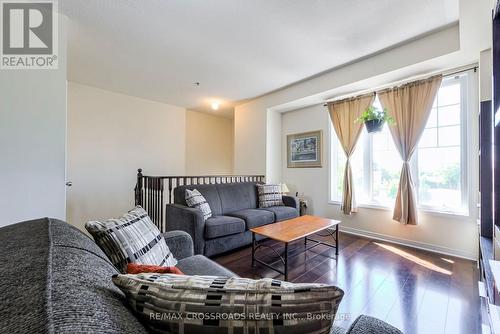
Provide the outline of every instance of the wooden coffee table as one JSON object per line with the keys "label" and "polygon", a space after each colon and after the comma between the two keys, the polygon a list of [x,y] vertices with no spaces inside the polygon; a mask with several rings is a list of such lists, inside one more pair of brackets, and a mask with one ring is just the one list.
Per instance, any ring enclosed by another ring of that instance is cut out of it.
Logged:
{"label": "wooden coffee table", "polygon": [[[338,255],[338,243],[339,239],[338,234],[340,221],[309,215],[305,215],[299,217],[271,224],[250,229],[252,232],[252,268],[257,262],[284,275],[286,281],[288,278],[288,243],[304,238],[304,252],[319,245],[324,245],[335,248],[335,254]],[[284,265],[284,271],[281,270],[255,257],[256,250],[261,247],[269,248],[277,254]],[[256,239],[256,234],[285,243],[285,250],[283,256],[279,254],[272,248],[258,243]],[[335,245],[314,239],[308,236],[326,230],[335,241]],[[315,243],[307,248],[307,241]],[[334,227],[335,229],[332,233],[331,228]]]}

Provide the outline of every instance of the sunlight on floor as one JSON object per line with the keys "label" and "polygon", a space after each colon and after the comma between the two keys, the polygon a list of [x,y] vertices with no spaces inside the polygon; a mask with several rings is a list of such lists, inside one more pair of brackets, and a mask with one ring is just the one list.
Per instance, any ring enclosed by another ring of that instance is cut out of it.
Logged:
{"label": "sunlight on floor", "polygon": [[440,258],[443,260],[449,263],[453,264],[454,262],[455,261],[445,258]]}
{"label": "sunlight on floor", "polygon": [[411,254],[392,246],[374,242],[377,245],[396,254],[422,266],[428,269],[441,273],[448,275],[452,274],[453,273],[449,271],[433,264],[433,263],[429,262]]}

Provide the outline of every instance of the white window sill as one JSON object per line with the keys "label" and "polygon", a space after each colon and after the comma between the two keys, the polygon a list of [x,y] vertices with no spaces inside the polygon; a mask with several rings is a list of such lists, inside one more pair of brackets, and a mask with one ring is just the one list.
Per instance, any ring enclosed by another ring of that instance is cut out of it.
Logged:
{"label": "white window sill", "polygon": [[[422,212],[428,214],[447,217],[453,216],[461,219],[472,218],[470,214],[466,212],[441,210],[436,208],[423,207],[419,207],[417,212]],[[359,208],[363,208],[379,210],[387,211],[391,211],[395,208],[378,203],[361,203],[356,205]],[[342,202],[338,201],[334,201],[330,200],[327,204],[340,206]]]}

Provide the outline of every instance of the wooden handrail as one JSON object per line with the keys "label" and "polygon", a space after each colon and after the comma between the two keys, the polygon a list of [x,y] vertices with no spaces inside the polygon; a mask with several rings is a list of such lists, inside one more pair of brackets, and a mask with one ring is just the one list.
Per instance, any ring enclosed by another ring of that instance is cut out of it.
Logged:
{"label": "wooden handrail", "polygon": [[[152,220],[163,233],[166,229],[165,204],[167,203],[171,204],[173,201],[173,189],[179,186],[188,185],[220,184],[248,182],[265,182],[265,175],[212,175],[190,176],[147,176],[142,174],[142,169],[138,169],[137,177],[137,181],[134,189],[135,205],[141,205],[148,213]],[[167,201],[165,202],[165,197],[167,197]]]}

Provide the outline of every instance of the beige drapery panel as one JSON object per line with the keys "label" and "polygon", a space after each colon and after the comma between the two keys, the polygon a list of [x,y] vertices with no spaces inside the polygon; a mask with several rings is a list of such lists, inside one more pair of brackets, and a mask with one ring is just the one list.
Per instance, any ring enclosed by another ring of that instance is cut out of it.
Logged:
{"label": "beige drapery panel", "polygon": [[354,121],[374,102],[375,94],[370,94],[357,97],[328,103],[328,109],[333,126],[347,158],[344,174],[343,187],[343,196],[341,206],[341,210],[346,214],[350,214],[357,211],[355,202],[354,189],[350,159],[355,150],[356,145],[363,127],[363,123]]}
{"label": "beige drapery panel", "polygon": [[426,124],[437,92],[440,86],[443,77],[440,75],[428,79],[410,83],[402,86],[384,90],[377,93],[382,105],[394,119],[395,123],[389,127],[394,142],[403,160],[403,163],[393,216],[393,219],[402,223],[415,225],[418,223],[417,210],[417,200],[409,164],[411,158],[417,146]]}

